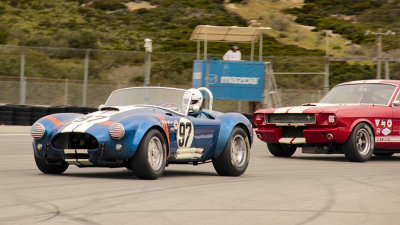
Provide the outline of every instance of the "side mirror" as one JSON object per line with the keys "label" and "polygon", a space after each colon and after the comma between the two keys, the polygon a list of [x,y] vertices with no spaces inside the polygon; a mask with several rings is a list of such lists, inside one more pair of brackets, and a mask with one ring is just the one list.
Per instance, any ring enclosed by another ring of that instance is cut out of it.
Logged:
{"label": "side mirror", "polygon": [[398,99],[394,100],[392,103],[392,106],[397,107],[399,107],[400,105],[400,100],[396,100]]}

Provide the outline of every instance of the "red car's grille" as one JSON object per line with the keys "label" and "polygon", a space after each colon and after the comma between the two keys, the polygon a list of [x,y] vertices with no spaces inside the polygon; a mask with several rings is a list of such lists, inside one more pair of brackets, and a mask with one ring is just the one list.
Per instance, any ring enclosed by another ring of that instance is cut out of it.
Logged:
{"label": "red car's grille", "polygon": [[267,114],[265,119],[267,123],[271,123],[276,124],[276,123],[295,124],[301,123],[304,124],[314,124],[315,122],[315,114]]}

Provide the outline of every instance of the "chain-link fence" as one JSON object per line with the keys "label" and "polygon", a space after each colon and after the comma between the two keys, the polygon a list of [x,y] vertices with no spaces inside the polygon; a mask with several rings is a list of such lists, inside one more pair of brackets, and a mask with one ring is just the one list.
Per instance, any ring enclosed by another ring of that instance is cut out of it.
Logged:
{"label": "chain-link fence", "polygon": [[[133,51],[97,50],[44,47],[0,46],[0,65],[2,69],[0,73],[0,103],[43,105],[70,105],[96,107],[105,102],[109,94],[115,89],[133,86],[144,86],[145,59],[146,53]],[[272,63],[276,81],[277,91],[281,100],[281,106],[296,105],[308,102],[317,102],[324,93],[324,57],[264,57],[263,59]],[[191,88],[193,62],[196,58],[196,54],[182,53],[174,53],[152,52],[151,57],[151,86],[166,86],[184,88]],[[229,100],[216,100],[214,108],[220,111],[234,111],[251,113],[248,102]],[[223,53],[211,55],[215,57],[222,58]],[[250,56],[243,56],[244,60]],[[257,105],[262,108],[262,103]]]}

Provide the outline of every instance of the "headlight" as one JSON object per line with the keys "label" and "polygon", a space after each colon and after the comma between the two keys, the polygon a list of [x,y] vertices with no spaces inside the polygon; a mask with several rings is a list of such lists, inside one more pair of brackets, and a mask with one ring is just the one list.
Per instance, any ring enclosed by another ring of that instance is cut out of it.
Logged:
{"label": "headlight", "polygon": [[119,123],[114,123],[110,128],[110,136],[115,139],[120,139],[124,136],[125,132],[125,129],[123,125]]}
{"label": "headlight", "polygon": [[33,138],[38,140],[42,138],[43,137],[45,133],[45,129],[43,125],[40,123],[37,123],[33,124],[30,131],[31,135]]}
{"label": "headlight", "polygon": [[255,115],[253,121],[254,119],[254,124],[257,126],[259,126],[263,124],[265,119],[264,118],[264,114],[257,114]]}
{"label": "headlight", "polygon": [[332,114],[328,116],[328,124],[332,125],[336,123],[336,115]]}

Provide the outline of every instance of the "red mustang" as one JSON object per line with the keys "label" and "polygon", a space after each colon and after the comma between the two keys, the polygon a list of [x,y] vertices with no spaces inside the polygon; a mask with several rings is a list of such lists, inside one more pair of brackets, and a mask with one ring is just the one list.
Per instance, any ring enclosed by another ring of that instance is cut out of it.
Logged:
{"label": "red mustang", "polygon": [[256,111],[253,116],[253,120],[257,127],[256,132],[258,138],[267,143],[269,151],[275,156],[284,157],[291,157],[299,146],[303,153],[343,153],[349,161],[363,162],[369,160],[372,155],[389,157],[396,153],[400,153],[400,100],[399,91],[400,81],[390,80],[363,80],[343,83],[336,86],[325,95],[319,103],[305,104],[301,106],[270,109],[261,109]]}

